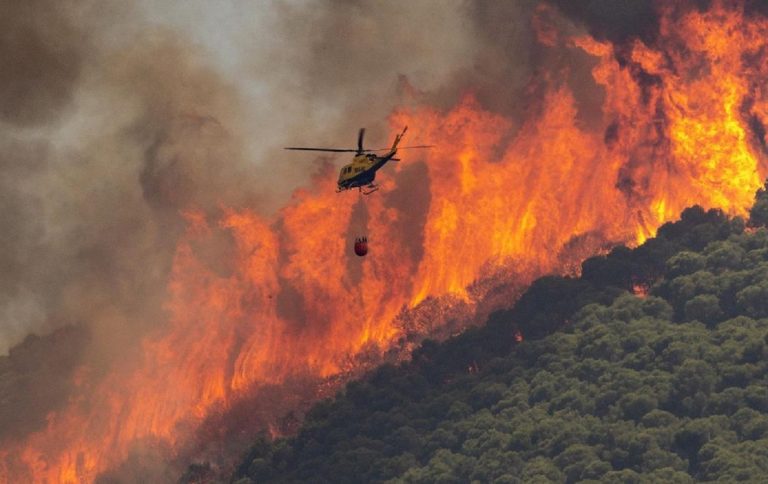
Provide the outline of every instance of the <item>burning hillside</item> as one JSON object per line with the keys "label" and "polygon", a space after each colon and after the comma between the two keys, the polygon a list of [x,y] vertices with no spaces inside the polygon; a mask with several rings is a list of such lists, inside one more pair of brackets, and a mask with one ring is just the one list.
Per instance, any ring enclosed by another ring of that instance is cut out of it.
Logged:
{"label": "burning hillside", "polygon": [[[168,218],[183,212],[184,227],[175,236],[161,311],[153,312],[154,322],[140,321],[140,342],[129,356],[96,371],[101,354],[83,362],[65,407],[49,413],[41,429],[5,441],[0,452],[0,475],[5,482],[90,482],[122,466],[147,467],[197,453],[221,453],[230,434],[213,436],[198,430],[215,415],[223,421],[246,400],[264,418],[252,424],[264,426],[322,391],[324,383],[340,380],[394,354],[401,357],[421,335],[446,333],[471,323],[476,313],[492,310],[522,286],[543,273],[566,271],[582,258],[613,244],[641,242],[690,204],[721,208],[731,214],[743,214],[768,173],[764,124],[768,119],[766,46],[768,19],[744,7],[716,1],[706,7],[660,7],[652,31],[620,39],[577,26],[555,7],[543,3],[531,8],[532,52],[540,59],[517,98],[498,110],[489,105],[487,85],[463,85],[459,99],[446,105],[444,96],[400,80],[401,104],[388,118],[393,132],[408,124],[410,141],[437,145],[428,153],[410,153],[381,173],[382,191],[363,199],[356,193],[334,194],[335,169],[327,163],[273,215],[254,208],[253,197],[227,197],[226,186],[238,177],[224,178],[207,161],[241,154],[219,146],[222,138],[237,137],[206,111],[228,111],[231,101],[218,98],[181,118],[168,115],[163,104],[153,105],[147,122],[130,134],[141,138],[148,126],[174,120],[144,152],[153,161],[139,174],[150,204]],[[360,233],[367,234],[372,249],[364,260],[354,257],[350,242]],[[193,159],[199,179],[185,173],[176,159]],[[189,98],[215,96],[214,91],[201,88]],[[118,317],[124,325],[150,312]],[[210,192],[198,180],[212,179]]]}

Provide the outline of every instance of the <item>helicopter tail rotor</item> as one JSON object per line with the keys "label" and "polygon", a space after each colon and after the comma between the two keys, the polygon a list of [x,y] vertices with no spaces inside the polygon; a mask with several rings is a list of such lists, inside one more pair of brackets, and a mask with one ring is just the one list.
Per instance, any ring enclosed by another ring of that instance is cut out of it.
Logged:
{"label": "helicopter tail rotor", "polygon": [[396,152],[398,145],[405,134],[408,128],[406,125],[403,130],[400,134],[396,135],[394,142],[390,150],[393,154]]}

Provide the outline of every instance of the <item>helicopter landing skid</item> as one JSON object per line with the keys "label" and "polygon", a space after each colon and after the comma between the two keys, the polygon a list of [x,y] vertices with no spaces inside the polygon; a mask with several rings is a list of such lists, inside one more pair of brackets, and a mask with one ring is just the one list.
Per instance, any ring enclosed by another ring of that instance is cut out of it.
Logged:
{"label": "helicopter landing skid", "polygon": [[373,193],[379,189],[379,187],[380,186],[371,184],[366,187],[370,190],[364,192],[363,187],[360,187],[360,192],[364,195],[369,195]]}

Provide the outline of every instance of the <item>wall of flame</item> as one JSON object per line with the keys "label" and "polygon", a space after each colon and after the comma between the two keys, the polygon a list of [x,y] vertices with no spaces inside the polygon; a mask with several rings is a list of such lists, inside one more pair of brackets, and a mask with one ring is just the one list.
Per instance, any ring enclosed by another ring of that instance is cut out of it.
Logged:
{"label": "wall of flame", "polygon": [[[363,199],[356,193],[335,194],[332,169],[319,174],[310,188],[298,190],[277,216],[268,220],[245,208],[225,208],[217,220],[195,212],[187,213],[188,229],[177,248],[167,304],[168,323],[144,341],[142,359],[101,379],[78,378],[76,395],[64,410],[49,415],[47,428],[19,442],[5,444],[0,454],[0,480],[7,482],[91,482],[102,472],[120,465],[137,446],[163,448],[170,456],[213,409],[220,410],[261,384],[277,384],[296,374],[330,378],[348,371],[362,352],[382,355],[403,336],[403,328],[393,323],[399,314],[433,296],[450,294],[470,305],[485,295],[466,288],[497,270],[511,267],[523,282],[546,272],[561,270],[562,254],[576,238],[589,236],[604,243],[640,243],[694,202],[743,216],[767,173],[765,131],[758,129],[768,117],[766,44],[768,21],[744,16],[742,9],[717,2],[708,12],[665,10],[656,46],[637,42],[620,48],[587,37],[561,37],[542,21],[536,23],[542,45],[554,50],[581,52],[595,62],[591,73],[603,96],[600,120],[588,121],[581,114],[566,68],[531,81],[541,94],[520,124],[483,108],[470,93],[448,111],[417,104],[391,114],[393,131],[408,124],[410,139],[437,145],[427,153],[403,152],[403,161],[380,172],[381,192]],[[230,243],[224,270],[200,256],[200,246],[222,234]],[[371,249],[366,259],[355,258],[351,250],[352,233],[367,234]]]}

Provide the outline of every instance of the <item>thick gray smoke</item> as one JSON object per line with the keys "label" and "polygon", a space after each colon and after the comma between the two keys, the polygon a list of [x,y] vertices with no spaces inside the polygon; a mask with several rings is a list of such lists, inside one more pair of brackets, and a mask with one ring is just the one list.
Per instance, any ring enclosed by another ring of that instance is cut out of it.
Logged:
{"label": "thick gray smoke", "polygon": [[47,169],[50,144],[44,136],[36,135],[36,129],[60,118],[62,110],[71,103],[83,63],[81,47],[87,40],[80,37],[77,30],[40,1],[24,2],[7,1],[0,4],[0,104],[0,201],[0,224],[0,268],[0,351],[5,352],[11,344],[17,343],[29,329],[32,321],[44,319],[46,315],[40,304],[40,295],[25,282],[35,274],[31,267],[41,258],[36,246],[44,235],[44,228],[40,222],[44,203],[44,193],[37,191],[33,181]]}

